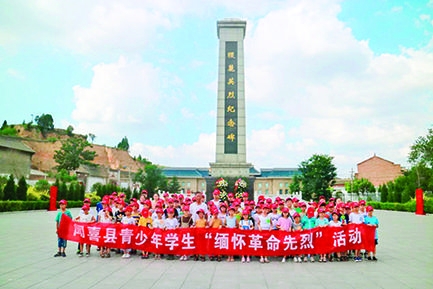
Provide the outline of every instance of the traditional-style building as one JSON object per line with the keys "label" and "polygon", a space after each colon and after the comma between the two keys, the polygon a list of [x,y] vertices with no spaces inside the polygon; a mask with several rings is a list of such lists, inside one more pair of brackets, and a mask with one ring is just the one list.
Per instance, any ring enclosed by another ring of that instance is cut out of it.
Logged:
{"label": "traditional-style building", "polygon": [[[289,186],[294,176],[300,174],[297,168],[267,168],[258,170],[254,168],[250,168],[250,176],[254,178],[254,186],[253,191],[256,197],[257,196],[262,194],[269,197],[274,197],[278,196],[283,197],[290,195]],[[178,167],[166,167],[162,169],[165,176],[170,179],[177,177],[181,187],[181,192],[188,195],[192,192],[200,191],[201,192],[206,192],[207,186],[206,179],[210,177],[210,168]]]}
{"label": "traditional-style building", "polygon": [[21,138],[8,137],[4,136],[0,136],[0,175],[8,175],[13,174],[15,178],[19,178],[23,176],[26,178],[29,178],[32,159],[32,155],[36,152],[22,142]]}
{"label": "traditional-style building", "polygon": [[369,180],[375,187],[379,186],[393,180],[402,175],[403,175],[401,166],[392,162],[377,156],[374,154],[373,156],[357,164],[357,172],[354,176],[358,179],[364,178]]}

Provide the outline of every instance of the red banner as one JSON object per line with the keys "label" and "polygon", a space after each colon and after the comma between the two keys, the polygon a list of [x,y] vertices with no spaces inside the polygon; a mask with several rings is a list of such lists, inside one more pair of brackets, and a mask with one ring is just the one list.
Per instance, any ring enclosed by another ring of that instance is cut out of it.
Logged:
{"label": "red banner", "polygon": [[224,228],[220,229],[181,228],[171,230],[153,229],[132,225],[93,223],[81,223],[75,222],[63,214],[58,232],[59,236],[64,239],[97,246],[124,249],[135,249],[160,254],[191,255],[195,254],[206,255],[242,255],[265,256],[276,256],[308,254],[320,254],[360,249],[373,250],[375,245],[375,227],[364,225],[350,224],[339,228],[331,227],[318,228],[296,232],[245,230]]}

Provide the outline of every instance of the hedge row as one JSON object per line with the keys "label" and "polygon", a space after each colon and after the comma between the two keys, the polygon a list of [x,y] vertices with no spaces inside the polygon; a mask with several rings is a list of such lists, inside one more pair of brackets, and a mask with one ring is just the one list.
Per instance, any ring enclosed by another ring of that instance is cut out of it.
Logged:
{"label": "hedge row", "polygon": [[[49,206],[49,201],[0,201],[0,212],[16,211],[37,210],[48,210]],[[80,207],[84,204],[82,201],[68,201],[68,206],[69,208]]]}
{"label": "hedge row", "polygon": [[[373,206],[373,208],[383,210],[399,211],[414,212],[416,211],[416,203],[415,199],[405,203],[400,203],[378,202],[368,202],[368,206],[369,205]],[[433,214],[433,199],[424,199],[424,209],[425,213]]]}

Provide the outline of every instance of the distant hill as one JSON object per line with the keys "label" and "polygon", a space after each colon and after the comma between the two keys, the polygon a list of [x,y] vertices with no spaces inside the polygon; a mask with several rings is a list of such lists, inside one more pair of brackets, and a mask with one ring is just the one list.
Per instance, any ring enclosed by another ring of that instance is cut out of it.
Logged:
{"label": "distant hill", "polygon": [[[35,151],[35,153],[32,157],[31,169],[38,170],[44,172],[52,171],[57,164],[54,160],[55,151],[60,149],[62,145],[62,141],[70,138],[65,129],[55,129],[47,133],[45,137],[36,129],[26,130],[23,125],[15,125],[17,136],[21,141]],[[114,170],[135,172],[144,167],[144,165],[132,158],[127,151],[103,145],[93,144],[91,150],[96,152],[96,157],[92,163],[96,164],[103,170]],[[77,134],[72,135],[86,138],[86,136]],[[85,171],[87,168],[79,168]]]}

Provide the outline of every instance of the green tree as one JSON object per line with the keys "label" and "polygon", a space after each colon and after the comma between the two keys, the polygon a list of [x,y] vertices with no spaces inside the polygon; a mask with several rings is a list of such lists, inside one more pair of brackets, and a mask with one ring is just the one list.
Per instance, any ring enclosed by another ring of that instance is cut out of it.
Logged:
{"label": "green tree", "polygon": [[117,148],[121,150],[128,151],[130,146],[129,147],[129,143],[127,137],[125,136],[117,146]]}
{"label": "green tree", "polygon": [[49,114],[43,114],[40,116],[36,116],[35,119],[37,126],[41,132],[44,137],[45,137],[47,132],[54,130],[54,121],[51,115]]}
{"label": "green tree", "polygon": [[59,182],[58,191],[58,200],[65,199],[67,199],[68,193],[68,188],[65,182]]}
{"label": "green tree", "polygon": [[302,183],[303,198],[307,200],[312,198],[313,199],[318,199],[319,195],[323,195],[327,198],[331,197],[332,192],[329,188],[335,183],[336,173],[336,168],[332,162],[333,157],[326,155],[322,155],[316,154],[312,156],[312,157],[305,161],[301,162],[299,169],[301,174],[300,178]]}
{"label": "green tree", "polygon": [[74,129],[72,125],[69,125],[66,130],[66,134],[71,137],[73,136],[73,131]]}
{"label": "green tree", "polygon": [[411,150],[409,154],[409,162],[412,164],[423,164],[429,168],[433,168],[433,129],[430,127],[426,136],[421,136],[416,139],[415,143],[411,146]]}
{"label": "green tree", "polygon": [[49,191],[49,190],[51,186],[50,183],[46,180],[42,179],[37,181],[34,187],[36,191],[41,192],[45,192]]}
{"label": "green tree", "polygon": [[1,130],[2,130],[8,127],[8,124],[6,120],[5,119],[0,129]]}
{"label": "green tree", "polygon": [[91,141],[93,143],[96,136],[94,134],[90,133],[89,132],[88,137]]}
{"label": "green tree", "polygon": [[295,175],[293,178],[292,182],[289,186],[290,191],[293,195],[293,193],[297,193],[301,191],[301,179],[299,175]]}
{"label": "green tree", "polygon": [[381,202],[387,202],[388,200],[388,189],[386,184],[384,184],[380,186],[379,189],[380,194],[381,198]]}
{"label": "green tree", "polygon": [[141,187],[149,192],[149,197],[152,197],[155,192],[165,184],[166,178],[162,171],[162,170],[159,166],[152,164],[148,164],[150,165],[146,165],[144,170],[140,169],[134,177],[134,181],[141,183]]}
{"label": "green tree", "polygon": [[178,193],[180,191],[181,187],[181,186],[177,177],[175,176],[169,181],[168,185],[167,190],[168,191],[173,194],[174,193]]}
{"label": "green tree", "polygon": [[16,190],[17,200],[27,201],[27,192],[28,186],[24,177],[23,176],[19,179],[18,184],[18,186]]}
{"label": "green tree", "polygon": [[65,141],[60,149],[55,151],[54,159],[58,164],[57,169],[59,170],[64,169],[69,172],[77,169],[81,165],[95,165],[90,162],[96,157],[96,152],[89,150],[92,146],[88,141],[83,138],[79,137],[71,137]]}
{"label": "green tree", "polygon": [[4,176],[0,176],[0,200],[4,200],[4,188],[7,183],[8,179],[8,178]]}
{"label": "green tree", "polygon": [[14,176],[11,174],[9,177],[7,182],[3,190],[3,199],[6,200],[15,200],[17,199],[16,194],[16,187],[14,179]]}
{"label": "green tree", "polygon": [[142,164],[146,166],[147,165],[152,164],[152,162],[148,160],[145,158],[144,158],[140,155],[135,159],[138,161]]}

